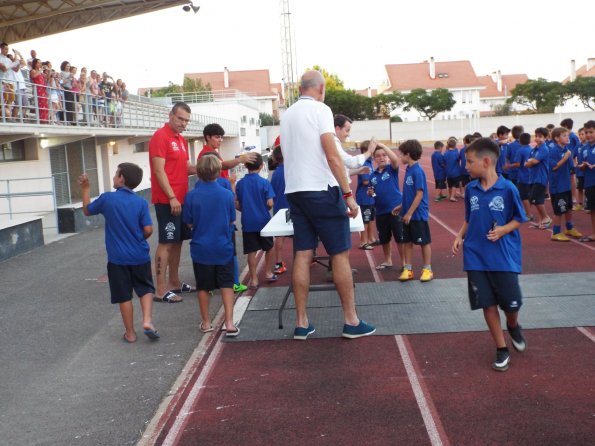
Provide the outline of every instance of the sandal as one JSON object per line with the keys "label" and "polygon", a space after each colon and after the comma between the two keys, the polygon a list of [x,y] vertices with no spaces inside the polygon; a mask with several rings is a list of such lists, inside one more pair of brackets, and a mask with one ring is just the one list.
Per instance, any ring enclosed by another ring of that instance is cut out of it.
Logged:
{"label": "sandal", "polygon": [[584,236],[579,239],[579,241],[584,243],[595,242],[595,238],[593,238],[590,236]]}
{"label": "sandal", "polygon": [[205,329],[201,322],[200,326],[200,330],[203,334],[204,333],[212,332],[214,329],[212,325],[209,326],[209,328]]}
{"label": "sandal", "polygon": [[366,250],[373,250],[374,248],[370,244],[366,243],[365,243],[361,245],[360,244],[359,249]]}
{"label": "sandal", "polygon": [[382,263],[374,268],[377,270],[391,269],[394,266],[391,264]]}
{"label": "sandal", "polygon": [[184,282],[181,282],[180,288],[169,290],[173,293],[186,293],[195,292],[196,290],[196,288]]}
{"label": "sandal", "polygon": [[161,298],[157,296],[153,296],[153,301],[157,302],[172,303],[179,303],[183,301],[183,298],[182,298],[171,291],[167,291]]}
{"label": "sandal", "polygon": [[236,327],[236,330],[231,331],[227,330],[225,336],[226,337],[236,337],[239,335],[240,331],[239,327]]}
{"label": "sandal", "polygon": [[270,283],[278,281],[278,276],[275,274],[274,274],[270,277],[266,277],[266,281]]}

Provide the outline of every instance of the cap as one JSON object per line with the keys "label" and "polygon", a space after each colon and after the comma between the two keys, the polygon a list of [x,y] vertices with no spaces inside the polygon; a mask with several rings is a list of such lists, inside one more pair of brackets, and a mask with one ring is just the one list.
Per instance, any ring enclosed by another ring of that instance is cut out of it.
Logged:
{"label": "cap", "polygon": [[274,148],[280,145],[280,134],[275,140],[273,144],[273,148]]}

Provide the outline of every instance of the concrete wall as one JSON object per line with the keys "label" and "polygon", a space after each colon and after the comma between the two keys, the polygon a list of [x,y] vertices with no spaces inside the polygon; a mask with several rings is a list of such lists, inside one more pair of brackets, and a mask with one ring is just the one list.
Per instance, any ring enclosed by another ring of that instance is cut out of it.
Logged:
{"label": "concrete wall", "polygon": [[20,254],[30,251],[35,248],[43,246],[44,242],[42,221],[40,217],[34,219],[22,220],[18,223],[8,226],[4,225],[0,226],[0,262]]}

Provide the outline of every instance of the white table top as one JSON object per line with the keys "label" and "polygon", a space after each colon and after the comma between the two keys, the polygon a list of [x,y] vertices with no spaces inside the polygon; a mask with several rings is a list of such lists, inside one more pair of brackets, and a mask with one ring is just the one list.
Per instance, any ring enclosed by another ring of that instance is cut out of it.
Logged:
{"label": "white table top", "polygon": [[[279,236],[290,236],[294,234],[293,225],[292,221],[286,222],[286,209],[280,209],[261,231],[260,235],[264,237]],[[350,232],[360,232],[364,230],[364,226],[361,214],[361,208],[356,218],[349,218]]]}

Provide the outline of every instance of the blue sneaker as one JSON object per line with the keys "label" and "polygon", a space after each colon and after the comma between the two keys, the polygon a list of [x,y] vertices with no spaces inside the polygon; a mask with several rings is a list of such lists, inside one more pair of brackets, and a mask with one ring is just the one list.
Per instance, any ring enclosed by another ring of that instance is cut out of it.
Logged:
{"label": "blue sneaker", "polygon": [[296,340],[306,340],[310,334],[312,334],[316,331],[313,325],[309,324],[310,325],[306,328],[302,327],[296,327],[294,331],[294,336],[292,337]]}
{"label": "blue sneaker", "polygon": [[373,334],[377,328],[370,324],[368,324],[364,321],[360,319],[360,323],[356,326],[344,324],[342,336],[346,338],[353,339]]}

